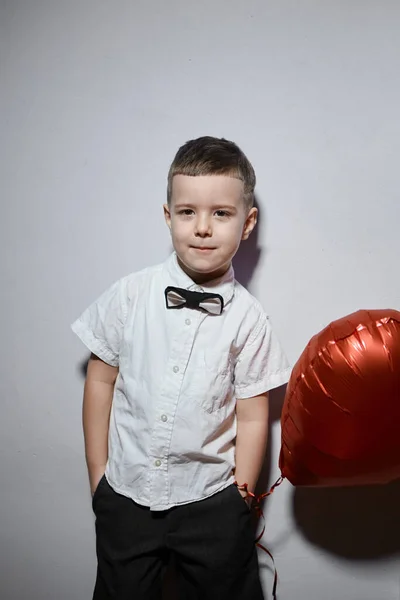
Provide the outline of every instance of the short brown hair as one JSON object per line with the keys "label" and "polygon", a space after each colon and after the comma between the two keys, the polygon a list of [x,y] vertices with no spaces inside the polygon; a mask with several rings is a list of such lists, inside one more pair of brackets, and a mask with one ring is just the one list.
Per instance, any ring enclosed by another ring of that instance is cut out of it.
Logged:
{"label": "short brown hair", "polygon": [[233,142],[225,139],[205,136],[187,142],[180,147],[171,165],[168,176],[167,200],[169,204],[171,200],[173,176],[178,175],[198,176],[205,175],[227,175],[241,180],[244,184],[244,199],[246,208],[250,209],[254,201],[254,190],[256,182],[256,177],[253,167],[241,149]]}

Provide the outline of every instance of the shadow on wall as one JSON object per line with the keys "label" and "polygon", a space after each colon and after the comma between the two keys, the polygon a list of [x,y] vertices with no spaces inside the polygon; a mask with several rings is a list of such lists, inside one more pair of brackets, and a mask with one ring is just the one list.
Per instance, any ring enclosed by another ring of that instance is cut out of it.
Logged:
{"label": "shadow on wall", "polygon": [[[259,244],[259,234],[261,221],[265,216],[259,213],[257,226],[250,236],[248,240],[242,242],[233,261],[236,279],[248,290],[251,286],[251,281],[261,256],[262,250],[261,246]],[[259,203],[256,197],[255,199],[254,206],[259,209]]]}
{"label": "shadow on wall", "polygon": [[83,379],[87,379],[86,378],[88,367],[89,360],[90,358],[90,354],[87,359],[86,359],[80,363],[79,368],[79,372],[80,374]]}
{"label": "shadow on wall", "polygon": [[269,394],[269,430],[267,450],[265,460],[261,471],[256,490],[257,495],[268,491],[270,486],[274,482],[270,480],[271,469],[274,473],[278,469],[278,465],[274,466],[271,465],[271,444],[272,440],[271,431],[272,426],[275,422],[280,420],[287,385],[283,385],[278,388],[271,390]]}
{"label": "shadow on wall", "polygon": [[400,480],[385,485],[342,488],[296,488],[293,497],[293,514],[299,531],[310,543],[342,558],[354,561],[366,561],[387,558],[400,552],[400,521],[399,517],[400,495]]}

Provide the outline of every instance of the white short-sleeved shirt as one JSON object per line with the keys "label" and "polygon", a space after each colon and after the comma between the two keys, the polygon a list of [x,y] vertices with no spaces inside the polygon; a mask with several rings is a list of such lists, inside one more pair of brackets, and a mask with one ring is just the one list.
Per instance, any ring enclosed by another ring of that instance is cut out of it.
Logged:
{"label": "white short-sleeved shirt", "polygon": [[[82,314],[71,327],[88,349],[108,364],[119,367],[114,393],[109,429],[109,454],[106,473],[107,480],[114,490],[153,510],[165,510],[174,506],[204,499],[225,488],[234,481],[236,424],[235,409],[236,399],[250,398],[288,382],[290,370],[287,360],[260,304],[235,280],[232,268],[221,278],[201,287],[195,284],[180,267],[174,252],[164,264],[145,269],[119,280]],[[193,290],[219,293],[224,299],[224,309],[219,316],[191,308],[167,309],[164,291],[170,285]]]}

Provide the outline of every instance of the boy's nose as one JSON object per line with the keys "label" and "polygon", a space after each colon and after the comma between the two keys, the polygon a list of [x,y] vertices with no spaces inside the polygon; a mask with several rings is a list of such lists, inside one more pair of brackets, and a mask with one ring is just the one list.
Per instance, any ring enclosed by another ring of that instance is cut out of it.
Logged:
{"label": "boy's nose", "polygon": [[195,228],[195,235],[199,236],[200,237],[207,237],[212,235],[212,233],[211,220],[208,218],[204,216],[205,217],[198,217],[196,221]]}

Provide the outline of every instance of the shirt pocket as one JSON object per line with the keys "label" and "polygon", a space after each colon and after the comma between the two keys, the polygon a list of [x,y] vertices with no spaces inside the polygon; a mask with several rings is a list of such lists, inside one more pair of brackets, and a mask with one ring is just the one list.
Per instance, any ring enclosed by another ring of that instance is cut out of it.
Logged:
{"label": "shirt pocket", "polygon": [[233,384],[234,370],[232,357],[230,351],[223,351],[207,350],[202,353],[200,359],[194,367],[194,373],[191,379],[191,388],[192,394],[197,403],[208,413],[215,413],[226,405],[232,397],[233,391]]}

